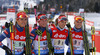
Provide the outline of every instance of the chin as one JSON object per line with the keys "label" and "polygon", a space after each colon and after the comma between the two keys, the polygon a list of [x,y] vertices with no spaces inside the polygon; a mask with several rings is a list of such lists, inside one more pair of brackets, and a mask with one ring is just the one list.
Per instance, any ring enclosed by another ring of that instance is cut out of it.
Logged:
{"label": "chin", "polygon": [[41,27],[47,27],[45,25]]}
{"label": "chin", "polygon": [[79,29],[82,27],[77,27]]}
{"label": "chin", "polygon": [[24,26],[26,25],[22,26],[20,27],[26,27]]}
{"label": "chin", "polygon": [[47,27],[45,26],[44,26],[42,27]]}

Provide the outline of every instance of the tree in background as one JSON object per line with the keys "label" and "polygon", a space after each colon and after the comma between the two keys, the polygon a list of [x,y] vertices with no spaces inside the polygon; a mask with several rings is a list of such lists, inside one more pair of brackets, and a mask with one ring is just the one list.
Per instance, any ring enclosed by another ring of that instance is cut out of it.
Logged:
{"label": "tree in background", "polygon": [[97,1],[94,6],[94,11],[98,13],[99,12],[99,8],[98,3]]}

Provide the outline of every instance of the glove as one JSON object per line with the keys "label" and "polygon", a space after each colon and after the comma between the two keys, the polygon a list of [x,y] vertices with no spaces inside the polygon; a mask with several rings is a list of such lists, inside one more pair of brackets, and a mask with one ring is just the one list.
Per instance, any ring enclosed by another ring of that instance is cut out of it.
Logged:
{"label": "glove", "polygon": [[70,23],[69,23],[65,25],[69,28],[71,28],[71,27]]}
{"label": "glove", "polygon": [[90,52],[92,52],[92,49],[94,53],[96,51],[96,47],[94,47],[90,49]]}
{"label": "glove", "polygon": [[10,26],[10,23],[7,23],[6,21],[5,26],[7,28],[11,27]]}
{"label": "glove", "polygon": [[54,52],[54,48],[55,47],[51,48],[52,52]]}
{"label": "glove", "polygon": [[42,36],[42,31],[38,29],[38,30],[35,31],[36,34]]}
{"label": "glove", "polygon": [[3,45],[2,48],[3,49],[6,51],[7,55],[12,55],[12,52],[11,51],[7,46]]}
{"label": "glove", "polygon": [[35,9],[37,9],[37,6],[34,6]]}

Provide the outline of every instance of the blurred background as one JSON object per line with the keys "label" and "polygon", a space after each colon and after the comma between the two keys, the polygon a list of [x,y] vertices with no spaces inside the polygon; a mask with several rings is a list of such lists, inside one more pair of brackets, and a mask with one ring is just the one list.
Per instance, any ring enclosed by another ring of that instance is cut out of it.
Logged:
{"label": "blurred background", "polygon": [[[78,10],[82,9],[80,10],[84,10],[84,16],[86,20],[85,19],[86,23],[86,29],[88,33],[89,47],[92,48],[92,44],[91,31],[91,26],[94,26],[95,28],[95,41],[96,51],[96,55],[100,55],[100,43],[99,45],[100,39],[100,0],[0,0],[0,35],[3,31],[4,29],[5,31],[5,22],[7,22],[9,18],[13,18],[14,19],[16,18],[15,14],[19,11],[25,11],[29,16],[29,20],[30,32],[33,29],[34,25],[35,23],[36,25],[36,21],[34,9],[35,9],[34,6],[38,7],[37,8],[36,11],[37,14],[41,13],[45,13],[47,15],[48,19],[49,19],[55,22],[56,18],[61,14],[65,14],[68,18],[69,22],[70,22],[72,27],[74,26],[74,16],[76,15],[80,15],[80,11]],[[3,51],[0,47],[0,55],[5,55],[4,49]],[[3,42],[6,46],[7,42],[6,44],[6,39]],[[65,45],[65,52],[67,51],[67,47]],[[14,8],[14,12],[10,12],[7,10],[12,9],[9,11],[13,11]]]}

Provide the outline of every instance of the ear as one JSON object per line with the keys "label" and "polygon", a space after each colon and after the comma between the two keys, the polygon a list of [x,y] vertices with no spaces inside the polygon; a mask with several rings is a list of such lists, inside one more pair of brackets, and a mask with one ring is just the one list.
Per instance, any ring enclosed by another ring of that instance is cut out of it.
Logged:
{"label": "ear", "polygon": [[16,19],[16,21],[17,23],[19,19]]}
{"label": "ear", "polygon": [[15,20],[18,21],[18,19]]}

